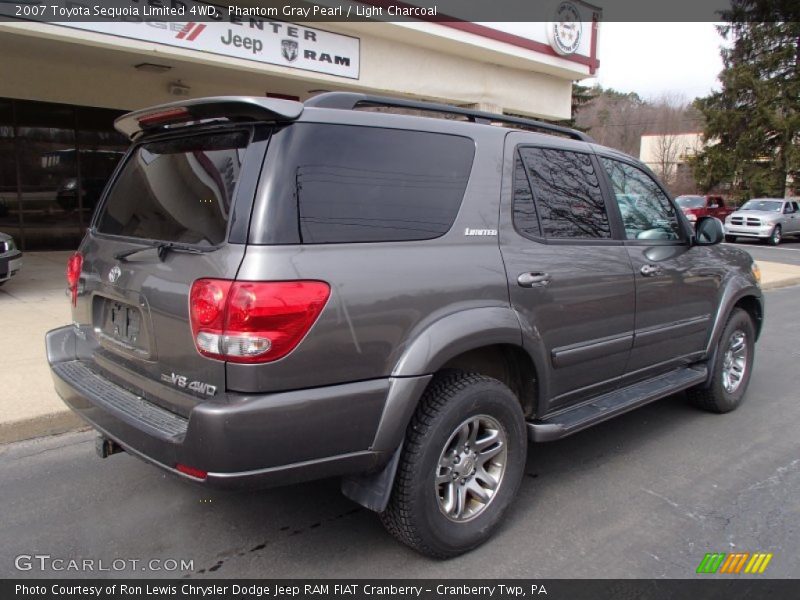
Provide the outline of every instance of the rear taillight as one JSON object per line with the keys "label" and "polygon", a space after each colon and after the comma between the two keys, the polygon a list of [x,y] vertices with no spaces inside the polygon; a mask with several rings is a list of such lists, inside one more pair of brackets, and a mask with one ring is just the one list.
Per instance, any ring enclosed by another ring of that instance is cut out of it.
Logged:
{"label": "rear taillight", "polygon": [[258,282],[201,279],[194,282],[190,295],[190,314],[192,331],[196,348],[202,355],[238,363],[260,363],[273,361],[284,357],[297,346],[317,319],[331,294],[328,283],[317,281]]}
{"label": "rear taillight", "polygon": [[82,271],[83,261],[82,253],[76,252],[68,259],[66,271],[66,276],[68,287],[70,291],[72,305],[75,306],[77,302],[78,289],[80,277]]}

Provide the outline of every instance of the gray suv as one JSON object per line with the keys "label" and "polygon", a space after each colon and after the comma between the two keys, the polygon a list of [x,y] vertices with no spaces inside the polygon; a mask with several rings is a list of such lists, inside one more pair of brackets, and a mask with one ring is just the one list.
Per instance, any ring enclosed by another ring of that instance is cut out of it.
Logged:
{"label": "gray suv", "polygon": [[47,333],[47,354],[57,391],[67,404],[97,430],[101,457],[123,450],[198,484],[230,488],[271,485],[339,475],[344,495],[376,512],[393,536],[426,555],[448,558],[476,547],[491,535],[516,495],[524,470],[528,443],[556,440],[683,389],[703,408],[722,413],[742,403],[764,314],[757,270],[748,254],[724,244],[721,222],[707,218],[695,232],[650,171],[631,157],[594,144],[584,133],[540,122],[445,106],[349,93],[327,93],[304,102],[244,97],[222,97],[184,101],[127,114],[116,125],[134,141],[97,205],[90,229],[66,268],[73,323]]}

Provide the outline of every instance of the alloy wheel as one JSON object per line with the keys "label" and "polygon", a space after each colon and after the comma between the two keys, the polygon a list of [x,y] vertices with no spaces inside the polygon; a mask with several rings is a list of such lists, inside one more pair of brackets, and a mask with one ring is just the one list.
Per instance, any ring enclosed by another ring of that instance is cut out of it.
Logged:
{"label": "alloy wheel", "polygon": [[742,382],[747,364],[747,341],[746,334],[742,331],[737,329],[731,336],[729,340],[728,346],[723,356],[722,377],[722,384],[727,393],[733,393],[738,389]]}
{"label": "alloy wheel", "polygon": [[440,510],[448,519],[458,522],[468,521],[480,515],[489,505],[498,492],[505,473],[508,453],[506,432],[495,419],[487,415],[472,416],[460,424],[450,436],[439,457],[435,481],[436,493]]}

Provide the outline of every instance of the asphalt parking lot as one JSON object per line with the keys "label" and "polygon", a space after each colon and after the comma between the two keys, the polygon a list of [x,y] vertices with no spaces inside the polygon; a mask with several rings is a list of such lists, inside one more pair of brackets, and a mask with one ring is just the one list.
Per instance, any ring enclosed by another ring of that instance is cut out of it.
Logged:
{"label": "asphalt parking lot", "polygon": [[763,577],[796,577],[800,570],[800,460],[798,383],[800,323],[795,315],[800,298],[800,286],[767,291],[767,324],[757,348],[757,361],[745,404],[737,412],[720,416],[697,411],[681,393],[561,441],[529,447],[527,474],[515,505],[495,539],[467,556],[444,562],[426,559],[399,545],[383,531],[375,515],[342,497],[334,480],[250,493],[211,492],[176,480],[124,453],[102,461],[94,455],[92,433],[74,433],[0,446],[0,487],[3,491],[3,516],[0,526],[0,574],[4,577],[64,576],[62,572],[15,569],[16,556],[46,553],[55,558],[141,560],[168,559],[192,561],[191,569],[176,572],[142,571],[141,564],[102,576],[267,577],[556,577],[691,578],[706,552],[770,552],[775,555]]}
{"label": "asphalt parking lot", "polygon": [[780,245],[775,247],[766,245],[756,240],[739,239],[736,243],[730,245],[744,249],[752,255],[755,260],[760,261],[780,262],[785,264],[800,265],[800,238],[785,238]]}

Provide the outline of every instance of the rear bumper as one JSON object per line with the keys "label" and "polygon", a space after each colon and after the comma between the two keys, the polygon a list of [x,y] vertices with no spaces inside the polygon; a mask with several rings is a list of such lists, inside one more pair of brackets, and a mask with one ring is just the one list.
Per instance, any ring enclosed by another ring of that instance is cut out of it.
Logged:
{"label": "rear bumper", "polygon": [[[67,405],[103,435],[116,442],[127,451],[181,477],[217,487],[259,487],[348,474],[368,472],[381,466],[391,457],[391,452],[375,450],[374,446],[391,382],[389,378],[303,390],[262,395],[227,394],[218,400],[196,404],[188,419],[150,403],[107,379],[91,359],[79,330],[70,326],[50,331],[46,337],[47,354],[56,390]],[[205,480],[199,480],[175,470],[178,463],[208,472]]]}

